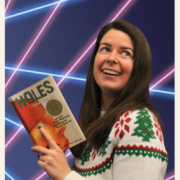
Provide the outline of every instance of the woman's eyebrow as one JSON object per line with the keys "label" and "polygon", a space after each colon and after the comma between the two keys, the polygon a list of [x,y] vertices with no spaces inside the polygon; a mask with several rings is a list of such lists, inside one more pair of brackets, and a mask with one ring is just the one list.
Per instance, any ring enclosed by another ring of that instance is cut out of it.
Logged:
{"label": "woman's eyebrow", "polygon": [[111,47],[111,44],[107,43],[101,43],[100,46],[103,45],[105,45]]}
{"label": "woman's eyebrow", "polygon": [[121,47],[121,49],[130,49],[133,53],[134,51],[132,48],[128,47]]}
{"label": "woman's eyebrow", "polygon": [[[135,51],[133,49],[129,47],[123,46],[124,47],[120,47],[120,49],[129,49],[133,52]],[[111,47],[111,44],[107,43],[103,42],[105,43],[101,43],[100,46],[103,45],[105,45]]]}

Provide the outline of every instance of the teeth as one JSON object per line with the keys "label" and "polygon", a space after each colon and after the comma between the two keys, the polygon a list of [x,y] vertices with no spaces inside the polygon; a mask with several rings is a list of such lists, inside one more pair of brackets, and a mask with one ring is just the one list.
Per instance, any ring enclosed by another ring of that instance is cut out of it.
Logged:
{"label": "teeth", "polygon": [[117,72],[116,71],[108,70],[103,70],[104,73],[117,76],[121,74]]}

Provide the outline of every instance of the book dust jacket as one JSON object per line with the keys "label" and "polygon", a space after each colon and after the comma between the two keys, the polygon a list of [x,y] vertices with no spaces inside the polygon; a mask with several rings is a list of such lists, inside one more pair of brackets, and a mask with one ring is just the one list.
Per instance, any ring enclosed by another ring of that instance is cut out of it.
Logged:
{"label": "book dust jacket", "polygon": [[81,130],[69,108],[54,79],[52,76],[48,76],[48,77],[23,90],[16,94],[10,97],[9,100],[13,106],[30,137],[34,145],[42,146],[47,148],[47,143],[41,134],[42,133],[38,130],[42,127],[48,132],[55,141],[60,148],[64,151],[84,141],[85,138]]}

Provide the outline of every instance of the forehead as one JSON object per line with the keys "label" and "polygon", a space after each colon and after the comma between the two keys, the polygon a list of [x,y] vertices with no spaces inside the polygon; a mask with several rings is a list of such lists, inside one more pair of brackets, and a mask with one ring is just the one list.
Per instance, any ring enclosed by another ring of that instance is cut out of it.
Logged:
{"label": "forehead", "polygon": [[128,46],[132,48],[133,48],[133,44],[131,39],[129,35],[122,31],[114,29],[110,29],[102,38],[100,42],[100,44],[103,43],[115,43],[120,45],[122,44],[126,46]]}

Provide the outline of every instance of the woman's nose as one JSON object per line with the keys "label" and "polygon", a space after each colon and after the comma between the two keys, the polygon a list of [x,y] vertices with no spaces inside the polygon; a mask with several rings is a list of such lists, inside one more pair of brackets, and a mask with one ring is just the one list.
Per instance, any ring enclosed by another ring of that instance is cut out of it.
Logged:
{"label": "woman's nose", "polygon": [[113,51],[107,59],[106,62],[111,63],[117,63],[118,62],[116,57],[116,53],[114,52]]}
{"label": "woman's nose", "polygon": [[112,63],[116,64],[117,62],[117,60],[113,59],[109,59],[109,58],[105,61],[108,63]]}

